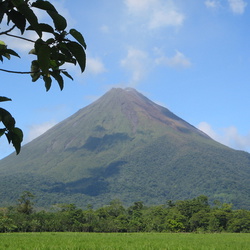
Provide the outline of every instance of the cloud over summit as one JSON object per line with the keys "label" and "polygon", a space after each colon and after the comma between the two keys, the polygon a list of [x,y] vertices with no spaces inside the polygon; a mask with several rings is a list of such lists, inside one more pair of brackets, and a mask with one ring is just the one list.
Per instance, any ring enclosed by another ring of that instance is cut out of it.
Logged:
{"label": "cloud over summit", "polygon": [[134,86],[138,84],[145,76],[148,70],[148,68],[150,60],[147,53],[145,51],[131,47],[131,48],[128,49],[127,54],[125,58],[121,60],[121,66],[131,73],[132,77],[131,75],[130,85]]}

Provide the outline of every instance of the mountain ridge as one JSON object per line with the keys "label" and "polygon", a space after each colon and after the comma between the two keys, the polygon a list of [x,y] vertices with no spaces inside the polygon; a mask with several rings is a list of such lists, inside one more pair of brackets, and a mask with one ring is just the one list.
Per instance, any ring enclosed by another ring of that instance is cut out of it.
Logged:
{"label": "mountain ridge", "polygon": [[[6,201],[12,202],[21,193],[17,191],[26,190],[33,191],[37,197],[37,201],[40,206],[47,206],[57,202],[62,203],[68,202],[73,203],[91,203],[96,206],[107,204],[110,200],[118,198],[127,203],[141,200],[148,204],[159,203],[163,200],[191,198],[203,194],[215,199],[219,199],[226,202],[233,202],[243,207],[250,207],[249,184],[248,179],[250,175],[250,154],[231,149],[217,142],[167,109],[153,102],[135,90],[115,88],[109,91],[97,100],[58,124],[36,139],[24,146],[19,157],[11,155],[0,161],[0,191],[0,196]],[[7,199],[8,194],[12,199]]]}

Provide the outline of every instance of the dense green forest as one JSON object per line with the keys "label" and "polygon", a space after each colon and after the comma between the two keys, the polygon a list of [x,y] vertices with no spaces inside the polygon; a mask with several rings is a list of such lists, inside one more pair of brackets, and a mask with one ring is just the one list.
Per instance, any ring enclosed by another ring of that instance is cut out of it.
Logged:
{"label": "dense green forest", "polygon": [[62,204],[53,206],[50,210],[44,210],[36,211],[33,203],[34,195],[26,191],[19,198],[16,206],[5,208],[0,208],[0,232],[76,232],[237,232],[250,232],[250,210],[233,210],[231,204],[216,202],[212,205],[209,204],[207,197],[203,195],[193,199],[173,202],[168,200],[164,205],[151,206],[144,206],[143,202],[137,201],[128,207],[124,207],[120,200],[113,200],[109,205],[94,209],[90,204],[84,209],[79,209],[73,204]]}
{"label": "dense green forest", "polygon": [[46,209],[57,203],[75,204],[78,208],[85,208],[86,204],[92,204],[95,209],[110,203],[114,199],[119,198],[124,206],[128,207],[136,201],[143,201],[144,205],[149,206],[162,204],[167,200],[176,200],[192,199],[201,195],[206,195],[210,201],[219,200],[223,203],[232,203],[234,209],[245,209],[250,210],[250,153],[231,149],[211,139],[205,134],[175,115],[169,110],[151,101],[134,89],[127,89],[113,88],[96,101],[72,115],[23,147],[22,152],[17,158],[14,153],[0,161],[0,206],[4,207],[15,204],[21,192],[28,190],[36,195],[36,206]]}

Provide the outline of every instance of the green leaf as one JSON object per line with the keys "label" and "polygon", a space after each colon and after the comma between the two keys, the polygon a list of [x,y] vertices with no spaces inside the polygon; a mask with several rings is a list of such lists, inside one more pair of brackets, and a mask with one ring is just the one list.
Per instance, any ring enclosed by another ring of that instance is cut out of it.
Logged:
{"label": "green leaf", "polygon": [[36,50],[35,49],[31,49],[28,54],[32,54],[36,55]]}
{"label": "green leaf", "polygon": [[44,75],[48,75],[49,68],[50,62],[50,47],[46,44],[42,44],[39,48],[37,52],[37,57],[39,65],[42,71],[43,76]]}
{"label": "green leaf", "polygon": [[[50,68],[55,71],[55,70],[59,70],[59,67],[63,65],[65,62],[60,60],[50,60]],[[66,57],[64,55],[60,55],[64,58]]]}
{"label": "green leaf", "polygon": [[[54,32],[53,26],[52,28],[50,25],[44,23],[40,23],[39,26],[40,30],[44,32],[51,33],[53,34]],[[30,26],[25,30],[36,30],[31,26]]]}
{"label": "green leaf", "polygon": [[23,134],[22,130],[18,128],[14,128],[13,130],[8,132],[6,135],[7,139],[8,139],[9,143],[12,143],[16,151],[16,154],[19,154],[21,149],[21,143],[23,139]]}
{"label": "green leaf", "polygon": [[15,51],[10,49],[6,49],[5,52],[9,54],[20,58],[20,57]]}
{"label": "green leaf", "polygon": [[5,53],[4,50],[8,47],[5,45],[0,44],[0,54],[4,54]]}
{"label": "green leaf", "polygon": [[56,70],[55,71],[51,71],[50,73],[55,79],[58,83],[61,90],[63,90],[64,85],[64,81],[61,75],[60,76],[60,71]]}
{"label": "green leaf", "polygon": [[21,34],[23,34],[25,30],[26,23],[26,19],[25,19],[24,15],[17,11],[13,9],[7,14],[9,18],[17,27],[21,32]]}
{"label": "green leaf", "polygon": [[0,40],[0,44],[1,46],[5,46],[5,49],[7,47],[4,41]]}
{"label": "green leaf", "polygon": [[66,60],[66,56],[58,51],[57,47],[52,47],[51,50],[51,59],[53,60],[60,61],[64,62]]}
{"label": "green leaf", "polygon": [[24,4],[24,0],[11,0],[12,4],[15,6],[19,5]]}
{"label": "green leaf", "polygon": [[0,108],[0,118],[2,119],[0,119],[4,125],[8,130],[13,130],[15,126],[15,120],[10,113],[6,110],[2,108]]}
{"label": "green leaf", "polygon": [[55,11],[57,12],[55,8],[50,2],[41,0],[37,0],[36,2],[32,3],[32,7],[35,7],[43,10],[50,11]]}
{"label": "green leaf", "polygon": [[31,63],[31,71],[32,73],[36,73],[40,71],[40,69],[39,64],[37,60],[33,60]]}
{"label": "green leaf", "polygon": [[11,57],[10,56],[8,53],[4,53],[6,54],[3,54],[3,56],[10,60]]}
{"label": "green leaf", "polygon": [[34,82],[38,80],[40,78],[41,74],[40,72],[36,72],[38,73],[33,73],[31,74],[32,80],[32,82]]}
{"label": "green leaf", "polygon": [[58,61],[56,60],[50,60],[50,68],[52,68],[54,70],[59,70],[59,68]]}
{"label": "green leaf", "polygon": [[[17,154],[20,152],[21,148],[21,143],[23,139],[23,135],[22,131],[18,128],[15,127],[15,120],[12,116],[7,110],[0,108],[0,121],[4,124],[5,128],[4,129],[0,129],[0,135],[1,137],[4,133],[5,134],[7,138],[9,143],[13,142],[12,143],[15,149]],[[1,97],[2,100],[6,99],[6,97]]]}
{"label": "green leaf", "polygon": [[69,49],[67,47],[65,43],[61,43],[57,46],[61,52],[65,55],[65,61],[72,63],[76,65],[76,61],[75,60],[72,56],[73,56]]}
{"label": "green leaf", "polygon": [[0,138],[6,131],[6,129],[0,129]]}
{"label": "green leaf", "polygon": [[55,11],[52,11],[50,10],[46,12],[49,14],[53,21],[54,25],[56,29],[56,30],[61,31],[62,31],[67,27],[67,23],[66,19]]}
{"label": "green leaf", "polygon": [[27,3],[22,0],[11,0],[11,1],[16,8],[17,8],[20,13],[24,15],[27,20],[34,29],[39,36],[40,37],[42,36],[42,32],[39,26],[37,17],[28,5]]}
{"label": "green leaf", "polygon": [[37,51],[39,51],[39,48],[43,45],[41,44],[45,44],[45,41],[44,41],[40,38],[36,40],[34,48],[35,48],[37,54]]}
{"label": "green leaf", "polygon": [[73,80],[73,77],[66,71],[61,71],[63,74],[72,80]]}
{"label": "green leaf", "polygon": [[83,47],[79,44],[75,42],[70,42],[66,44],[67,47],[76,59],[80,67],[82,72],[84,72],[86,65],[86,55],[84,50]]}
{"label": "green leaf", "polygon": [[37,60],[33,60],[31,64],[31,74],[30,74],[32,78],[32,82],[34,82],[38,80],[41,75],[39,64]]}
{"label": "green leaf", "polygon": [[20,57],[14,50],[8,49],[7,48],[7,47],[2,40],[1,42],[0,40],[0,55],[4,56],[9,59],[10,59],[10,55],[14,55],[15,56]]}
{"label": "green leaf", "polygon": [[6,1],[2,2],[1,0],[0,7],[0,22],[1,24],[4,14],[6,14],[7,9],[8,5],[8,2]]}
{"label": "green leaf", "polygon": [[11,143],[12,139],[12,134],[9,132],[4,134],[6,135],[6,136],[9,143]]}
{"label": "green leaf", "polygon": [[55,41],[55,39],[51,38],[50,37],[47,41],[46,39],[46,43],[49,44],[53,44]]}
{"label": "green leaf", "polygon": [[43,76],[43,79],[45,83],[46,91],[50,91],[49,90],[51,87],[52,80],[51,77],[47,76]]}
{"label": "green leaf", "polygon": [[32,82],[34,82],[38,80],[41,75],[39,64],[37,60],[33,60],[31,63],[31,70],[30,68],[31,72],[30,75],[32,79]]}
{"label": "green leaf", "polygon": [[11,99],[6,97],[0,96],[0,102],[11,101],[13,101]]}
{"label": "green leaf", "polygon": [[79,32],[75,29],[70,29],[69,33],[84,47],[86,49],[87,46],[86,45],[84,38],[80,32]]}
{"label": "green leaf", "polygon": [[23,133],[21,129],[17,127],[16,126],[13,130],[13,133],[18,136],[19,141],[22,142],[23,140]]}
{"label": "green leaf", "polygon": [[[57,61],[57,65],[60,66],[64,64],[65,62],[72,63],[75,65],[76,65],[76,60],[74,59],[72,54],[64,43],[61,43],[57,45],[52,47],[51,50],[51,59],[55,60]],[[63,53],[60,53],[61,52]]]}

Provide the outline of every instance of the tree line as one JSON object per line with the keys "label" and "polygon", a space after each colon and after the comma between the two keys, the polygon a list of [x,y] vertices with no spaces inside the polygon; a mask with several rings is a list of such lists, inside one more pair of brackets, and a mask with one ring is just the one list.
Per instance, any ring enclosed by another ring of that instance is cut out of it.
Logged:
{"label": "tree line", "polygon": [[78,208],[73,204],[64,204],[56,205],[48,211],[44,210],[36,211],[33,203],[34,195],[29,192],[24,192],[20,197],[16,206],[5,208],[0,208],[0,233],[11,232],[228,232],[243,233],[250,232],[250,211],[241,209],[233,210],[231,204],[216,202],[212,205],[209,204],[207,197],[203,195],[193,199],[173,202],[168,200],[164,205],[146,206],[140,201],[135,202],[129,207],[124,207],[121,201],[117,199],[110,202],[110,204],[96,209],[89,205],[84,209]]}

